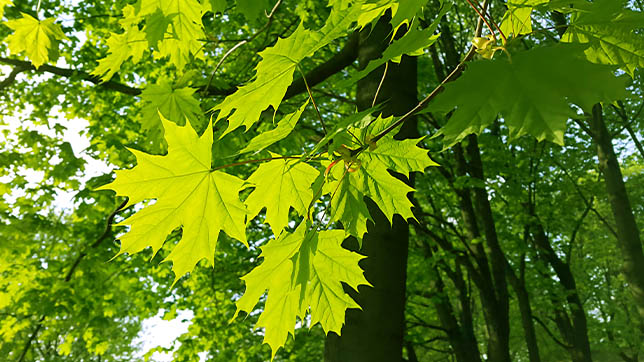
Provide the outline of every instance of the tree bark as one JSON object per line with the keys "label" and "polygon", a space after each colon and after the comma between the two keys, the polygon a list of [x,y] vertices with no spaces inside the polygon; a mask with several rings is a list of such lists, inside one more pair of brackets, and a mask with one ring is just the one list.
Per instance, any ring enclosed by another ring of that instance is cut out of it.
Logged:
{"label": "tree bark", "polygon": [[[566,290],[566,300],[569,306],[568,313],[564,312],[563,308],[559,309],[555,320],[560,331],[565,340],[571,347],[569,351],[572,361],[577,362],[588,362],[592,361],[588,336],[588,330],[586,317],[584,308],[578,293],[575,279],[569,265],[559,258],[552,247],[542,225],[537,219],[533,224],[534,234],[534,240],[539,253],[537,254],[553,268],[561,286]],[[572,320],[567,317],[570,313]]]}
{"label": "tree bark", "polygon": [[606,190],[617,228],[618,244],[624,260],[623,267],[623,272],[637,306],[640,318],[644,320],[644,253],[640,236],[640,231],[636,223],[619,164],[612,143],[612,138],[608,131],[604,122],[601,105],[597,104],[592,108],[591,125],[592,135],[596,144],[600,170],[604,174]]}
{"label": "tree bark", "polygon": [[[331,332],[327,337],[325,345],[325,361],[330,362],[350,361],[355,362],[393,362],[402,361],[406,275],[409,232],[407,222],[396,214],[391,225],[386,217],[371,200],[367,200],[367,205],[374,222],[368,224],[368,232],[364,235],[361,252],[368,256],[361,264],[365,271],[366,278],[373,284],[373,288],[361,287],[358,293],[351,293],[363,310],[347,310],[346,323],[341,331],[341,336]],[[357,101],[360,109],[372,107],[374,96],[378,92],[377,102],[387,101],[383,108],[383,116],[403,114],[417,104],[417,80],[416,59],[404,56],[400,64],[389,64],[385,80],[380,85],[385,67],[376,69],[358,83]],[[358,56],[360,67],[364,68],[370,60],[380,57],[391,30],[387,18],[383,17],[373,29],[361,32]],[[406,122],[396,138],[412,137],[417,133],[415,119]]]}
{"label": "tree bark", "polygon": [[[520,278],[514,272],[509,263],[507,264],[508,272],[507,270],[508,281],[516,293],[521,317],[522,325],[524,332],[530,362],[541,362],[540,354],[537,341],[532,312],[529,296],[522,273]],[[523,269],[525,260],[522,260],[522,267]]]}

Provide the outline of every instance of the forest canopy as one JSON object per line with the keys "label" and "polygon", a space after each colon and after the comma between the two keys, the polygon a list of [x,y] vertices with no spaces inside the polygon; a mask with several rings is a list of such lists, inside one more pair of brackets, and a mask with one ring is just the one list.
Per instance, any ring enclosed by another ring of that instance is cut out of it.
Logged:
{"label": "forest canopy", "polygon": [[[0,315],[0,361],[139,361],[169,358],[174,361],[531,361],[638,361],[644,345],[644,258],[641,227],[644,223],[643,73],[644,57],[644,4],[639,0],[213,0],[42,1],[0,0]],[[143,326],[155,316],[190,325],[170,346],[142,347]]]}

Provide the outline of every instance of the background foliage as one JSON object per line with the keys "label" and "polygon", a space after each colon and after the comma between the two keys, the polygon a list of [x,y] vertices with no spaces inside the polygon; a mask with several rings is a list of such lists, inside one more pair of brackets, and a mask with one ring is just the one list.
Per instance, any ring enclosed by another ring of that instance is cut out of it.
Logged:
{"label": "background foliage", "polygon": [[[0,139],[0,355],[11,361],[127,361],[149,359],[156,350],[171,353],[175,361],[323,360],[326,332],[341,332],[346,308],[357,308],[355,292],[379,286],[362,273],[366,251],[351,243],[376,232],[372,203],[395,225],[398,214],[408,221],[410,232],[405,285],[404,327],[399,354],[408,361],[617,361],[638,361],[644,338],[644,269],[640,228],[644,224],[642,84],[644,9],[640,2],[607,0],[410,1],[366,0],[344,1],[153,0],[96,2],[0,1],[0,111],[2,135]],[[410,59],[416,60],[418,106],[388,117],[380,113],[395,102],[366,92],[360,81],[376,74],[384,95],[392,91],[384,80]],[[170,321],[183,311],[192,311],[190,327],[171,347],[143,351],[136,341],[144,320],[160,314]],[[379,59],[358,60],[364,38],[387,25]],[[396,136],[403,121],[417,136]],[[96,159],[120,171],[96,171]],[[373,99],[372,108],[361,106],[360,98]]]}

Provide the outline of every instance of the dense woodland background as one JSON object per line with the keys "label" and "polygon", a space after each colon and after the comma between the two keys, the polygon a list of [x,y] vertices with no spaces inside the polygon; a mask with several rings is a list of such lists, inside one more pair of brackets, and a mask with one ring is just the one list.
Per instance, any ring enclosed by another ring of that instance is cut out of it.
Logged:
{"label": "dense woodland background", "polygon": [[[209,110],[253,76],[260,52],[292,33],[301,21],[309,29],[321,28],[330,11],[325,0],[208,1],[211,11],[202,11],[204,58],[191,58],[182,69],[168,59],[154,59],[148,49],[141,59],[128,59],[109,81],[91,74],[108,52],[106,39],[121,32],[123,12],[131,1],[63,2],[0,0],[1,38],[6,39],[13,31],[5,22],[25,14],[55,19],[67,37],[59,43],[59,59],[35,68],[24,55],[9,51],[9,41],[0,42],[0,187],[4,196],[0,201],[0,361],[135,361],[153,353],[133,344],[144,320],[164,311],[165,319],[173,319],[181,309],[194,313],[189,329],[169,350],[175,361],[197,361],[200,354],[211,361],[268,361],[272,350],[262,343],[262,330],[253,330],[258,312],[229,323],[245,285],[240,278],[259,263],[260,246],[273,235],[265,223],[251,222],[247,231],[250,249],[222,234],[212,267],[203,262],[174,286],[169,263],[160,263],[172,248],[167,246],[151,259],[151,251],[116,257],[123,228],[110,225],[135,213],[136,207],[119,210],[125,200],[107,191],[93,191],[113,179],[112,172],[87,179],[88,158],[100,159],[116,168],[131,168],[136,160],[125,146],[153,153],[163,153],[163,139],[158,129],[149,126],[158,109],[174,122],[189,114],[190,124],[202,133],[210,116]],[[644,345],[644,266],[640,229],[644,222],[643,74],[644,56],[642,5],[641,1],[560,1],[558,7],[613,4],[633,18],[628,35],[636,46],[628,63],[613,71],[627,78],[627,95],[617,101],[602,103],[568,121],[563,145],[529,136],[511,137],[502,117],[483,130],[473,124],[469,130],[477,132],[446,148],[441,137],[424,137],[421,144],[439,165],[404,179],[417,190],[411,195],[416,220],[396,216],[392,226],[370,200],[366,201],[376,223],[370,223],[360,252],[368,256],[361,264],[374,288],[361,286],[358,293],[347,289],[364,310],[348,310],[341,338],[332,332],[327,338],[319,326],[296,325],[295,334],[275,356],[276,361],[606,361],[639,361]],[[379,67],[355,84],[346,81],[372,59],[379,58],[392,38],[391,10],[362,30],[351,31],[303,62],[274,118],[296,111],[310,97],[300,74],[304,74],[327,128],[377,103],[385,115],[404,115],[454,71],[470,49],[477,28],[490,34],[474,8],[481,6],[474,1],[430,0],[395,33],[398,39],[410,28],[426,29],[434,22],[437,41],[422,51]],[[534,5],[532,31],[512,39],[505,47],[511,54],[560,42],[572,14],[554,9],[548,1],[511,1]],[[320,141],[326,133],[315,109],[309,104],[291,136],[270,149],[281,154],[296,154]],[[453,113],[433,111],[431,102],[425,110],[407,120],[397,135],[400,139],[435,135]],[[273,112],[269,109],[247,133],[238,128],[214,154],[223,156],[273,126]],[[73,122],[88,122],[82,133],[90,145],[80,153],[62,138],[66,128],[54,120],[61,115]],[[504,0],[485,1],[490,25],[501,45],[500,34],[492,23],[501,23],[508,8]],[[490,84],[478,84],[467,97],[488,97]],[[157,96],[162,90],[180,91],[173,100]],[[60,195],[73,194],[72,204],[59,205]],[[254,168],[242,165],[236,172],[247,177]],[[343,246],[357,251],[355,239],[348,238]],[[166,243],[175,243],[182,233],[177,229]]]}

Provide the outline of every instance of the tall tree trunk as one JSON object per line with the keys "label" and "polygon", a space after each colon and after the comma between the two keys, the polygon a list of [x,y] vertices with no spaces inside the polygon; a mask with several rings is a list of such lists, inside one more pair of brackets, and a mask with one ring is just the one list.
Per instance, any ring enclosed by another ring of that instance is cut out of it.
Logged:
{"label": "tall tree trunk", "polygon": [[[485,236],[485,254],[489,255],[491,266],[490,282],[494,287],[487,295],[481,291],[482,296],[488,295],[482,302],[484,313],[486,317],[486,324],[488,335],[488,358],[493,361],[510,361],[509,348],[509,336],[510,332],[509,317],[509,298],[505,271],[508,263],[499,243],[493,216],[486,189],[477,187],[473,190],[474,198],[474,218],[480,222]],[[467,174],[484,182],[485,178],[476,135],[468,136],[467,153],[470,161],[459,160],[466,172],[461,171],[463,177]]]}
{"label": "tall tree trunk", "polygon": [[[509,345],[509,299],[505,272],[508,264],[498,240],[492,213],[486,189],[461,189],[457,190],[461,212],[466,232],[470,240],[475,240],[481,237],[480,225],[485,236],[485,247],[479,243],[472,243],[471,248],[478,270],[479,277],[475,278],[480,294],[488,335],[487,355],[490,361],[510,362]],[[456,163],[456,172],[458,176],[470,176],[484,181],[483,168],[478,147],[476,136],[472,135],[468,138],[469,144],[467,152],[470,159],[468,164],[462,146],[458,144],[453,147]],[[449,25],[444,17],[441,21],[441,47],[444,51],[444,58],[445,72],[455,68],[460,61],[460,57]]]}
{"label": "tall tree trunk", "polygon": [[[363,310],[347,310],[346,323],[342,329],[341,336],[332,333],[327,336],[325,347],[325,361],[330,362],[350,361],[355,362],[397,362],[402,360],[406,274],[409,232],[407,223],[398,215],[394,216],[392,225],[373,202],[368,200],[367,205],[374,220],[374,224],[369,223],[367,232],[363,238],[362,253],[368,256],[362,264],[367,279],[373,284],[373,288],[360,288],[359,294],[351,293]],[[360,109],[370,108],[377,91],[379,103],[386,100],[383,110],[384,115],[401,115],[417,104],[417,80],[416,59],[404,56],[399,65],[389,64],[384,82],[380,85],[385,67],[376,69],[358,83],[357,101]],[[370,60],[380,57],[390,35],[389,19],[384,16],[370,32],[368,28],[360,34],[359,66],[363,69]],[[408,120],[398,134],[397,138],[414,137],[417,133],[415,120]]]}
{"label": "tall tree trunk", "polygon": [[518,303],[521,316],[522,325],[524,332],[530,362],[541,362],[540,354],[537,341],[533,318],[533,315],[528,292],[525,283],[524,275],[525,263],[525,259],[522,259],[521,263],[520,276],[517,276],[509,264],[507,264],[507,272],[508,280],[517,295]]}
{"label": "tall tree trunk", "polygon": [[[571,347],[569,351],[572,361],[577,362],[588,362],[592,361],[588,336],[588,330],[586,316],[576,285],[575,279],[569,264],[561,260],[553,249],[540,221],[533,213],[535,220],[533,224],[534,234],[534,240],[538,251],[538,255],[553,268],[561,286],[566,290],[566,300],[568,304],[568,313],[556,307],[554,308],[559,311],[555,320],[560,331],[565,340]],[[569,313],[571,319],[567,318]]]}
{"label": "tall tree trunk", "polygon": [[[437,265],[432,266],[427,270],[430,277],[430,290],[436,293],[436,297],[432,298],[432,303],[434,307],[451,346],[457,362],[481,362],[481,358],[477,340],[474,334],[472,309],[470,304],[471,300],[462,272],[462,262],[457,261],[453,271],[447,263],[442,262],[443,269],[448,270],[447,274],[452,281],[458,294],[458,306],[455,308],[460,311],[460,321],[457,319],[455,311],[445,289],[445,285]],[[428,242],[424,241],[420,243],[426,259],[430,260],[434,257],[432,248]],[[429,235],[433,237],[434,241],[442,245],[444,249],[451,250],[446,246],[449,242],[437,235]],[[466,264],[470,260],[465,260]]]}
{"label": "tall tree trunk", "polygon": [[596,104],[593,108],[591,119],[591,125],[592,135],[596,144],[600,170],[604,175],[607,194],[610,203],[617,228],[618,244],[624,260],[623,267],[623,272],[637,306],[640,318],[644,320],[644,253],[641,239],[625,186],[619,164],[612,145],[612,138],[607,129],[603,119],[601,104]]}

